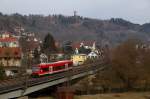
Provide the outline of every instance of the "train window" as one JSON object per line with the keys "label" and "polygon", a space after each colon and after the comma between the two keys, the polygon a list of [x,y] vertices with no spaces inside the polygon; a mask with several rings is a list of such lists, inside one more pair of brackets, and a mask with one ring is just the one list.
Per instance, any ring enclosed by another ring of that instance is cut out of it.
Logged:
{"label": "train window", "polygon": [[66,67],[68,67],[68,64],[65,64]]}
{"label": "train window", "polygon": [[65,65],[63,66],[59,66],[53,67],[53,71],[62,70],[60,69],[65,69]]}
{"label": "train window", "polygon": [[17,73],[19,72],[16,70],[12,70],[12,72]]}
{"label": "train window", "polygon": [[49,70],[49,68],[42,68],[43,72],[48,72]]}
{"label": "train window", "polygon": [[39,71],[39,67],[34,66],[33,68],[32,66],[32,71],[34,72]]}

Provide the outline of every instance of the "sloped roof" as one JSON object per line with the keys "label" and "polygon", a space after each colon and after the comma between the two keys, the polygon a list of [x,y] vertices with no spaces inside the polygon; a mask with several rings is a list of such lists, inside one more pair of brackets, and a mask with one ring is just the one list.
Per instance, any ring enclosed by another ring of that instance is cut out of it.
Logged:
{"label": "sloped roof", "polygon": [[5,47],[7,48],[3,47],[5,48],[0,48],[0,58],[5,57],[10,57],[21,58],[21,48],[17,47],[10,47],[12,48]]}
{"label": "sloped roof", "polygon": [[7,37],[9,38],[0,38],[0,42],[12,42],[17,41],[17,38],[11,37]]}
{"label": "sloped roof", "polygon": [[91,52],[87,55],[90,56],[98,56],[95,52]]}

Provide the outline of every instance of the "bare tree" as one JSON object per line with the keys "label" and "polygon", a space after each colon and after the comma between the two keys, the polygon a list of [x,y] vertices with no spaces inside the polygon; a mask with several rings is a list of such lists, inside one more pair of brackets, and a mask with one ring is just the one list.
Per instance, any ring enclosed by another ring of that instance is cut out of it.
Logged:
{"label": "bare tree", "polygon": [[135,46],[137,46],[135,45],[139,43],[138,42],[134,40],[129,40],[120,45],[113,51],[112,60],[112,64],[113,68],[116,72],[117,76],[126,84],[127,88],[132,88],[133,84],[135,83],[138,78],[138,71],[139,67],[138,69],[136,62],[137,63],[138,52]]}

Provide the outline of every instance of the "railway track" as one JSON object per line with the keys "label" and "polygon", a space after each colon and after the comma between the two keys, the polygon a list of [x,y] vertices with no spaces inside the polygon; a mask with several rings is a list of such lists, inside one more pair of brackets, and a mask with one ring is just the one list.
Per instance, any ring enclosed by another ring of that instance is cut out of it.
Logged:
{"label": "railway track", "polygon": [[80,73],[86,72],[90,70],[95,70],[101,67],[103,67],[102,64],[103,63],[96,62],[98,63],[88,64],[80,66],[72,67],[74,68],[68,71],[58,73],[47,76],[37,78],[33,78],[29,77],[28,80],[25,76],[18,78],[5,80],[0,82],[0,94],[3,93],[19,89],[26,89],[26,87],[28,87],[41,84],[42,83],[53,81],[59,79],[66,77],[68,77],[79,74]]}

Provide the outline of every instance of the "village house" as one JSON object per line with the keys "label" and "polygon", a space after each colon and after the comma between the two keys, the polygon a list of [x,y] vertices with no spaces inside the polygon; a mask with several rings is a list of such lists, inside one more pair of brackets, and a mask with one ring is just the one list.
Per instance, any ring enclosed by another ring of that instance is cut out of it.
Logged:
{"label": "village house", "polygon": [[40,54],[41,48],[41,46],[40,48],[42,41],[41,42],[40,38],[39,38],[34,34],[36,33],[30,32],[26,32],[25,34],[25,32],[21,34],[20,43],[22,49],[23,55],[23,56],[28,58],[30,62],[29,61],[30,65],[29,63],[30,66],[29,67],[37,61],[37,58],[36,60],[34,54],[36,50],[37,52],[38,50],[38,54]]}
{"label": "village house", "polygon": [[88,58],[93,59],[95,59],[99,57],[97,53],[93,51],[88,54]]}
{"label": "village house", "polygon": [[21,48],[19,46],[19,42],[17,38],[12,35],[11,34],[11,33],[6,32],[1,34],[0,35],[0,65],[4,67],[6,75],[8,76],[13,75],[18,72],[19,67],[20,69],[21,63]]}
{"label": "village house", "polygon": [[98,59],[102,57],[102,50],[97,49],[96,44],[93,40],[93,42],[91,41],[92,42],[85,41],[87,42],[81,42],[80,44],[78,43],[77,45],[77,43],[73,45],[73,46],[75,50],[75,54],[72,55],[72,60],[75,66],[76,65],[80,65],[84,64],[87,60],[94,60]]}
{"label": "village house", "polygon": [[96,59],[98,59],[100,57],[100,53],[101,53],[96,47],[96,45],[94,41],[92,42],[86,42],[86,44],[83,43],[85,42],[81,42],[79,46],[79,44],[77,45],[76,43],[75,48],[76,46],[75,50],[75,54],[73,55],[72,56],[72,60],[75,66],[76,65],[80,65],[84,63],[87,59],[93,59],[91,60]]}
{"label": "village house", "polygon": [[85,54],[76,54],[72,55],[71,61],[72,59],[73,62],[74,67],[75,66],[82,65],[87,59],[87,55]]}
{"label": "village house", "polygon": [[19,42],[17,38],[15,36],[8,32],[3,32],[5,33],[1,33],[0,36],[0,65],[4,67],[6,75],[8,76],[13,75],[18,72],[19,69],[21,65],[21,48],[19,46]]}
{"label": "village house", "polygon": [[22,41],[20,42],[24,45],[21,45],[23,49],[23,53],[24,52],[34,51],[36,48],[40,48],[39,47],[42,42],[40,39],[35,36],[35,33],[23,33],[21,37]]}

